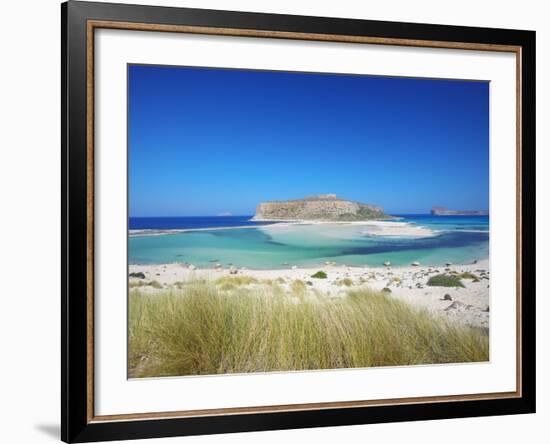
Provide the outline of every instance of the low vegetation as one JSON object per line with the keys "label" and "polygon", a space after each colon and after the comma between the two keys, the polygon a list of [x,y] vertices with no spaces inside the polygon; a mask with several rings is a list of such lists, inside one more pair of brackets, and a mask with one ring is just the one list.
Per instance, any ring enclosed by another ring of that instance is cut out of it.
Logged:
{"label": "low vegetation", "polygon": [[129,273],[129,277],[131,277],[141,279],[145,279],[146,277],[144,273],[142,272],[131,272],[133,273]]}
{"label": "low vegetation", "polygon": [[471,282],[477,283],[475,282],[480,282],[480,277],[470,272],[464,272],[460,274],[460,277],[464,279],[469,279],[473,281]]}
{"label": "low vegetation", "polygon": [[130,281],[128,285],[130,289],[131,288],[137,288],[150,286],[156,289],[160,289],[163,288],[162,284],[155,280],[151,281]]}
{"label": "low vegetation", "polygon": [[440,274],[435,276],[430,277],[427,283],[428,286],[451,287],[464,287],[460,277],[456,275],[452,274]]}
{"label": "low vegetation", "polygon": [[305,294],[307,290],[307,286],[306,285],[302,280],[294,280],[290,286],[292,294],[296,296],[301,296]]}
{"label": "low vegetation", "polygon": [[174,287],[151,294],[138,287],[131,289],[129,296],[129,375],[134,378],[160,376],[280,371],[483,361],[488,360],[488,335],[486,331],[450,324],[383,294],[366,289],[347,290],[347,296],[331,298],[312,290],[302,281],[296,280],[284,288],[278,284],[255,283],[243,275],[213,282],[196,280],[188,282],[179,289]]}
{"label": "low vegetation", "polygon": [[470,272],[464,272],[460,274],[459,277],[463,279],[476,280],[478,280],[478,276]]}
{"label": "low vegetation", "polygon": [[326,279],[327,277],[327,273],[323,271],[318,271],[311,276],[313,278],[322,279]]}
{"label": "low vegetation", "polygon": [[353,286],[353,282],[352,279],[348,278],[344,278],[339,280],[335,283],[339,286],[344,286],[349,287]]}
{"label": "low vegetation", "polygon": [[216,284],[220,289],[225,290],[231,290],[241,286],[246,285],[254,284],[258,283],[258,280],[254,278],[249,276],[242,275],[240,276],[227,276],[221,277],[216,280]]}

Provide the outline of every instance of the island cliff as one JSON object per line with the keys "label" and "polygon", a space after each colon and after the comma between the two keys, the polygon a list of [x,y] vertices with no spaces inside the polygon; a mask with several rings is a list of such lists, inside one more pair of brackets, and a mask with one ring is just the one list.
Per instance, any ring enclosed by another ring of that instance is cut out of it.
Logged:
{"label": "island cliff", "polygon": [[488,211],[482,210],[451,210],[446,208],[434,206],[431,210],[431,215],[442,216],[454,215],[473,216],[486,216],[489,214]]}
{"label": "island cliff", "polygon": [[258,205],[253,220],[285,220],[289,221],[302,220],[313,221],[311,220],[326,221],[357,221],[379,219],[389,219],[392,217],[385,214],[382,207],[338,198],[335,194],[323,194],[296,200],[263,202]]}

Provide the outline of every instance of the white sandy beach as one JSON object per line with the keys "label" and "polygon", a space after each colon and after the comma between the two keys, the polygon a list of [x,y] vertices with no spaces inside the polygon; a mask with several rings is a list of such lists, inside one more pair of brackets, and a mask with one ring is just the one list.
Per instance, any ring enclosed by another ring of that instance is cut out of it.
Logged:
{"label": "white sandy beach", "polygon": [[[309,289],[315,289],[329,297],[346,297],[347,292],[354,289],[368,287],[376,290],[389,289],[388,295],[419,308],[425,309],[438,316],[467,325],[485,328],[489,328],[490,313],[489,309],[490,281],[489,260],[481,260],[474,264],[454,265],[435,267],[422,266],[386,267],[354,267],[338,265],[325,265],[313,268],[297,268],[261,270],[225,268],[198,269],[192,265],[178,264],[143,265],[130,265],[129,273],[144,273],[145,279],[130,277],[130,283],[158,281],[164,289],[169,289],[176,283],[198,278],[215,280],[223,276],[251,276],[259,281],[283,278],[281,285],[291,293],[290,286],[293,281],[300,280],[307,283]],[[462,279],[464,288],[439,287],[426,285],[429,278],[435,275],[452,272],[463,273],[468,271],[478,277],[477,281],[470,279]],[[140,287],[141,291],[154,293],[162,290],[147,285]],[[327,279],[312,278],[313,274],[321,270],[327,273]],[[346,283],[351,285],[343,285],[343,279],[347,279]]]}
{"label": "white sandy beach", "polygon": [[252,225],[225,227],[199,228],[171,229],[137,229],[129,230],[129,237],[178,234],[178,233],[208,231],[215,231],[241,229],[256,229],[260,228],[266,230],[287,228],[288,227],[304,225],[320,225],[328,227],[333,226],[344,226],[365,227],[360,233],[367,236],[384,236],[419,237],[427,237],[436,235],[438,232],[434,230],[407,222],[378,220],[364,221],[350,221],[340,222],[336,221],[302,220],[297,220],[281,221],[253,219],[258,222],[273,222],[272,224],[260,225]]}

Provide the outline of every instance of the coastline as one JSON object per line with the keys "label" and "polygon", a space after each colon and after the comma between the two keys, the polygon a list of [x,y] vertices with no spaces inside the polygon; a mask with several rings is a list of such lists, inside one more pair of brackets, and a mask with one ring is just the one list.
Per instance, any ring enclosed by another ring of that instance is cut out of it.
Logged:
{"label": "coastline", "polygon": [[182,233],[188,232],[205,231],[216,231],[238,229],[242,229],[257,228],[263,225],[247,225],[245,226],[222,227],[200,228],[171,229],[132,229],[128,230],[128,237],[151,236],[166,235]]}
{"label": "coastline", "polygon": [[[421,264],[397,267],[348,266],[331,264],[315,267],[282,269],[210,268],[198,268],[192,265],[176,263],[147,265],[139,264],[129,264],[129,273],[143,273],[144,279],[129,277],[130,288],[139,287],[140,291],[153,294],[168,290],[177,291],[178,286],[188,281],[202,279],[215,281],[225,277],[245,276],[254,279],[252,285],[261,285],[262,282],[277,281],[285,292],[292,298],[292,282],[301,281],[307,284],[307,290],[320,293],[329,298],[342,298],[355,289],[368,288],[379,291],[385,288],[388,295],[420,309],[424,309],[436,315],[461,324],[485,329],[489,329],[490,281],[490,267],[488,258],[469,264],[457,264],[435,267]],[[476,279],[465,278],[461,280],[464,287],[440,287],[427,285],[428,278],[441,274],[462,274],[471,272]],[[327,276],[326,280],[312,277],[317,271],[324,271]]]}
{"label": "coastline", "polygon": [[248,225],[221,227],[207,227],[174,229],[131,229],[127,232],[129,237],[153,236],[176,234],[190,232],[201,232],[243,229],[250,229],[273,228],[295,226],[309,226],[313,225],[326,226],[363,226],[372,229],[361,234],[376,236],[405,236],[424,237],[436,235],[437,231],[408,222],[400,222],[397,218],[394,220],[376,220],[354,221],[292,220],[256,219],[249,219],[255,222],[274,222],[268,224]]}

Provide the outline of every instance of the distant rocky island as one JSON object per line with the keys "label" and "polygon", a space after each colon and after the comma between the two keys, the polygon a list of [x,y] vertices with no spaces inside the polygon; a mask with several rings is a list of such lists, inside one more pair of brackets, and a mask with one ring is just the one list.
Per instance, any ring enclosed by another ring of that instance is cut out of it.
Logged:
{"label": "distant rocky island", "polygon": [[318,221],[359,221],[379,219],[391,219],[392,217],[385,214],[383,208],[379,206],[338,198],[335,194],[319,194],[321,195],[310,196],[302,199],[282,201],[273,201],[263,202],[258,205],[253,220],[266,220],[293,221],[297,220]]}
{"label": "distant rocky island", "polygon": [[446,216],[450,215],[459,216],[486,216],[489,214],[488,211],[482,210],[453,210],[442,207],[434,206],[431,210],[431,215],[440,216]]}

